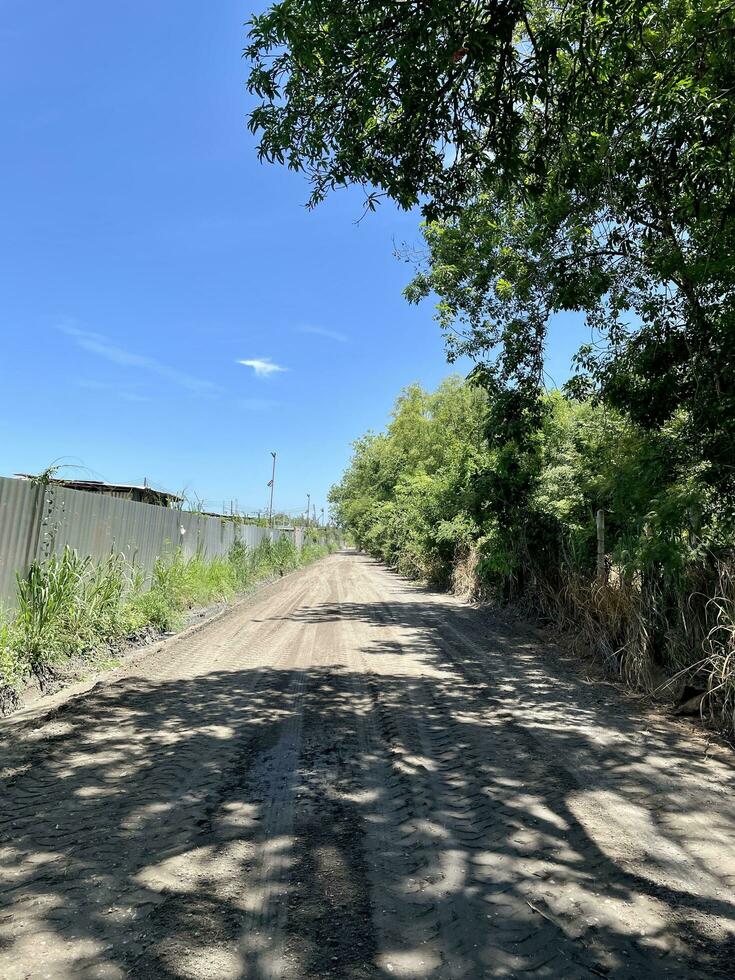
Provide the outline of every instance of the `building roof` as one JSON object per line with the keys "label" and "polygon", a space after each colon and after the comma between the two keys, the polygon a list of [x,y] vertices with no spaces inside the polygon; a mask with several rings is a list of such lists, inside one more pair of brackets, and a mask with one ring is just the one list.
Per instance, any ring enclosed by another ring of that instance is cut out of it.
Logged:
{"label": "building roof", "polygon": [[[163,503],[174,502],[182,502],[184,498],[168,491],[154,488],[146,484],[141,485],[118,483],[109,483],[104,481],[68,479],[59,477],[52,477],[48,482],[72,489],[90,492],[101,492],[127,494],[137,492],[150,498],[158,500]],[[34,474],[16,473],[16,476],[25,479],[35,479]]]}

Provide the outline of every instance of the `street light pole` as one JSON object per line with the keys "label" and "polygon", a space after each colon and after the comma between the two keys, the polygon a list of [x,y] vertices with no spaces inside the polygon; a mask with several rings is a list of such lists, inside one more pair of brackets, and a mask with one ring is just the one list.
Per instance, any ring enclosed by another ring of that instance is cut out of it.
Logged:
{"label": "street light pole", "polygon": [[269,528],[272,526],[273,516],[273,503],[275,479],[276,459],[277,453],[271,450],[272,459],[273,457],[272,470],[272,477],[269,483],[270,492],[269,514],[268,521]]}

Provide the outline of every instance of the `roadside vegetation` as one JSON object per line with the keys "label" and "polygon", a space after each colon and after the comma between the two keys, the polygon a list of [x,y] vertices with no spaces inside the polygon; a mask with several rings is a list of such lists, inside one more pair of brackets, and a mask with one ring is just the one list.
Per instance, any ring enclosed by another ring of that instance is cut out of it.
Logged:
{"label": "roadside vegetation", "polygon": [[[560,5],[539,0],[429,0],[425,2],[277,0],[248,25],[249,88],[257,101],[249,119],[263,159],[303,173],[310,183],[312,207],[346,184],[363,188],[367,211],[389,198],[400,208],[421,210],[423,242],[400,251],[415,271],[405,293],[411,303],[433,297],[450,362],[463,355],[473,361],[472,388],[453,382],[432,396],[412,388],[401,397],[388,432],[359,441],[351,467],[335,494],[345,522],[363,546],[410,574],[535,607],[637,684],[658,687],[664,674],[706,692],[705,704],[732,723],[735,704],[732,559],[735,537],[735,8],[729,0],[571,0]],[[563,393],[546,391],[544,369],[549,323],[569,311],[584,318],[591,331]],[[607,535],[597,568],[595,517],[604,509]]]}
{"label": "roadside vegetation", "polygon": [[44,689],[73,657],[96,661],[127,641],[148,635],[171,632],[183,627],[190,609],[228,601],[259,583],[321,558],[336,549],[336,539],[324,544],[314,533],[307,536],[301,552],[286,538],[273,543],[267,540],[251,551],[237,541],[227,556],[210,559],[200,554],[187,558],[179,551],[158,560],[150,578],[117,553],[97,564],[68,548],[42,563],[35,562],[24,577],[18,576],[17,610],[0,625],[0,713],[18,705],[20,688],[34,678]]}
{"label": "roadside vegetation", "polygon": [[[541,399],[541,420],[531,440],[523,432],[518,440],[488,425],[495,407],[485,388],[454,377],[431,394],[414,385],[399,396],[387,431],[358,439],[348,471],[331,493],[331,506],[357,545],[406,574],[473,598],[515,604],[554,625],[579,651],[594,651],[608,668],[635,685],[674,698],[704,697],[704,708],[735,728],[735,565],[732,547],[735,529],[729,500],[711,488],[703,465],[686,452],[679,434],[688,421],[678,414],[656,432],[642,427],[612,408],[551,391]],[[598,562],[597,511],[605,513],[604,564]]]}

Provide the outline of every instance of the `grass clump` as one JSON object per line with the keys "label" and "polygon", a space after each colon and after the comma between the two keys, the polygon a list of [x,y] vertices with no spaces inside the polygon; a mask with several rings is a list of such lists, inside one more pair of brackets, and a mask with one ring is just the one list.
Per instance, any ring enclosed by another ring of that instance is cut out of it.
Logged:
{"label": "grass clump", "polygon": [[17,577],[18,609],[14,620],[7,627],[8,649],[17,651],[16,673],[35,675],[42,684],[53,674],[53,664],[74,654],[83,652],[102,639],[108,642],[122,636],[130,627],[126,598],[140,586],[141,580],[122,555],[111,555],[104,561],[96,565],[87,557],[83,558],[67,547],[61,555],[53,556],[43,563],[33,562],[26,576]]}
{"label": "grass clump", "polygon": [[254,550],[237,541],[226,556],[209,559],[202,553],[186,558],[180,550],[158,559],[148,579],[122,555],[113,554],[99,564],[69,548],[43,562],[34,562],[26,575],[17,577],[17,610],[0,625],[0,714],[18,705],[18,691],[26,680],[35,678],[43,690],[58,673],[58,666],[76,656],[100,659],[95,652],[148,631],[171,632],[183,626],[188,609],[230,600],[258,582],[281,575],[320,558],[335,549],[310,538],[300,552],[289,539],[265,540]]}

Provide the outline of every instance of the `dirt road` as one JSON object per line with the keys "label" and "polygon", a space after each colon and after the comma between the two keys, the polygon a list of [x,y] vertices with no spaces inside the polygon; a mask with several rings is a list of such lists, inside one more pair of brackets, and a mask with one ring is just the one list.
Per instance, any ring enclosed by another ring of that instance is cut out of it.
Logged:
{"label": "dirt road", "polygon": [[364,557],[345,552],[295,574],[200,630],[105,678],[95,689],[40,721],[5,721],[0,728],[0,977],[231,978],[300,980],[389,978],[578,977],[706,977],[731,975],[735,928],[735,770],[725,750],[707,753],[703,736],[642,708],[610,686],[584,680],[578,669],[528,635],[455,601],[408,584]]}

